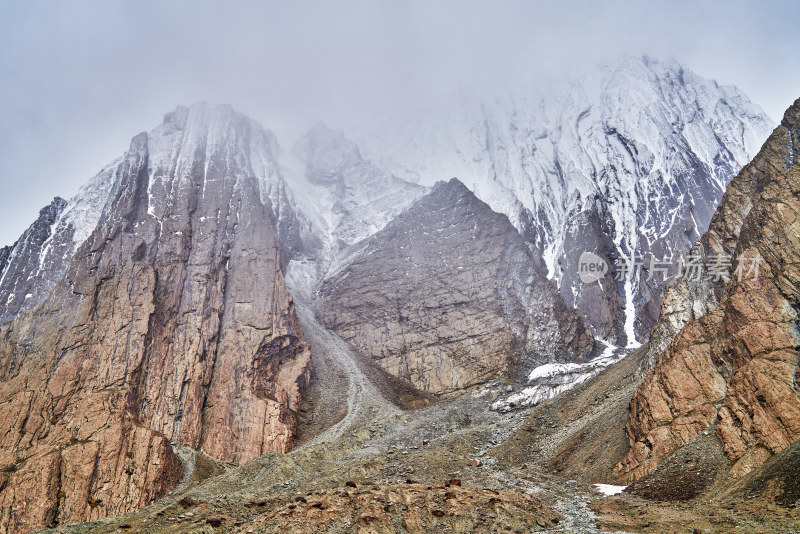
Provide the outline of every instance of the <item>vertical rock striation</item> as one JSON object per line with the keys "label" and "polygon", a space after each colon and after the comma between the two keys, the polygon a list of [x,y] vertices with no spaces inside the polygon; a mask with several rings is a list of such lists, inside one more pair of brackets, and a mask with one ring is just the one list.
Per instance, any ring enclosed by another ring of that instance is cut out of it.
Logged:
{"label": "vertical rock striation", "polygon": [[268,451],[285,452],[294,445],[294,413],[309,377],[310,356],[283,279],[278,231],[264,181],[269,178],[271,135],[256,124],[226,107],[200,105],[179,109],[152,132],[135,137],[127,154],[112,170],[113,183],[100,222],[72,258],[64,276],[39,306],[0,328],[0,532],[12,532],[130,512],[169,491],[180,478],[180,467],[170,444],[188,445],[224,462],[241,463]]}

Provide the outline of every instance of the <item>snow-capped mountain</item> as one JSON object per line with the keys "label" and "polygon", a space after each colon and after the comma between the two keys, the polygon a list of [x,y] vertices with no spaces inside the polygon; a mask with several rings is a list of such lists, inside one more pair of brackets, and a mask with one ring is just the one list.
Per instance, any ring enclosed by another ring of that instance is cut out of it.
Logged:
{"label": "snow-capped mountain", "polygon": [[[773,126],[771,120],[737,89],[705,79],[674,62],[661,62],[647,58],[628,58],[612,67],[604,66],[575,79],[483,100],[476,97],[447,98],[440,106],[389,114],[350,132],[334,131],[318,123],[289,150],[282,150],[272,132],[259,128],[248,142],[255,154],[252,172],[260,179],[262,200],[270,203],[277,225],[285,263],[297,259],[287,273],[305,291],[345,262],[351,246],[376,233],[437,181],[457,177],[494,210],[507,215],[530,245],[539,250],[566,303],[578,309],[598,336],[617,345],[643,339],[652,324],[666,283],[646,270],[650,260],[668,260],[684,253],[705,229],[728,181],[754,154]],[[69,202],[56,201],[15,245],[0,253],[0,299],[5,302],[4,321],[37,304],[63,272],[64,262],[95,227],[112,192],[113,164],[88,183]],[[225,107],[209,106],[201,113],[178,107],[150,137],[150,144],[165,142],[175,125],[198,120],[187,128],[203,139],[182,139],[180,145],[159,147],[158,153],[177,154],[199,143],[214,145],[214,136],[236,126]],[[645,268],[617,281],[612,273],[598,283],[586,285],[578,279],[577,263],[582,251],[592,251],[610,265],[627,258],[641,259]],[[152,211],[165,195],[158,175],[151,182],[147,209]]]}
{"label": "snow-capped mountain", "polygon": [[[182,474],[174,446],[187,446],[224,463],[242,463],[270,451],[286,452],[297,444],[301,404],[316,401],[308,388],[326,372],[339,376],[319,395],[346,397],[349,429],[365,396],[396,389],[424,404],[430,395],[457,396],[484,385],[492,396],[483,407],[505,411],[536,403],[587,380],[624,355],[619,345],[643,339],[666,284],[643,269],[630,279],[616,280],[609,270],[590,283],[576,271],[584,250],[606,264],[630,255],[661,258],[684,252],[707,227],[727,183],[766,137],[771,121],[735,88],[718,86],[673,63],[629,59],[542,95],[533,90],[493,99],[460,98],[440,107],[374,123],[373,134],[332,130],[319,123],[286,151],[271,132],[229,106],[200,103],[168,113],[155,129],[135,136],[128,151],[93,178],[70,200],[55,199],[13,246],[0,250],[0,394],[5,416],[0,418],[0,489],[0,532],[17,509],[26,529],[129,512],[174,488]],[[328,408],[312,407],[311,421]]]}
{"label": "snow-capped mountain", "polygon": [[313,261],[316,280],[330,269],[332,263],[346,255],[348,248],[380,230],[413,201],[426,192],[425,187],[407,182],[374,165],[362,156],[358,147],[340,131],[331,129],[321,122],[316,124],[295,143],[291,151],[283,153],[280,159],[282,172],[298,218],[303,237],[303,248],[296,250],[292,258]]}
{"label": "snow-capped mountain", "polygon": [[65,272],[72,256],[93,231],[100,219],[115,181],[114,175],[116,166],[119,162],[115,161],[84,185],[76,195],[67,201],[57,196],[50,205],[42,209],[38,218],[23,234],[17,242],[0,250],[0,300],[4,305],[0,310],[0,324],[12,319],[20,313],[32,308],[48,295],[55,283]]}
{"label": "snow-capped mountain", "polygon": [[[600,67],[582,77],[484,100],[475,97],[445,98],[435,106],[393,114],[361,129],[354,135],[367,158],[397,176],[426,186],[455,175],[496,211],[506,214],[531,244],[542,251],[551,276],[555,278],[566,301],[579,309],[591,322],[599,336],[617,343],[642,340],[651,326],[665,283],[640,269],[639,275],[601,289],[615,294],[610,298],[583,287],[577,277],[576,261],[582,250],[598,253],[609,263],[624,257],[667,260],[684,253],[705,230],[728,182],[759,148],[775,124],[736,87],[724,86],[699,76],[675,62],[662,62],[646,58],[628,58],[615,65]],[[599,305],[617,319],[610,325],[590,316]],[[569,238],[581,226],[579,243]]]}
{"label": "snow-capped mountain", "polygon": [[[147,189],[140,208],[159,221],[159,232],[163,232],[165,222],[159,214],[168,208],[172,185],[163,179],[171,173],[183,180],[200,173],[203,177],[214,171],[213,166],[230,166],[236,163],[241,151],[250,151],[252,155],[247,167],[247,173],[256,179],[260,189],[261,201],[269,206],[275,219],[280,243],[285,252],[283,260],[287,260],[292,250],[300,246],[300,229],[276,160],[279,148],[273,134],[253,121],[236,112],[229,106],[209,105],[202,103],[188,108],[180,106],[173,112],[166,114],[163,123],[147,134],[148,166]],[[50,205],[42,209],[39,217],[12,246],[0,249],[0,301],[5,304],[0,311],[0,322],[6,322],[41,302],[64,274],[74,253],[103,222],[110,205],[119,193],[121,160],[115,160],[82,186],[79,192],[68,201],[57,197]],[[204,154],[213,150],[224,150],[227,159],[222,161],[207,158],[199,163],[196,155],[201,148]],[[219,146],[236,138],[238,146]],[[203,199],[207,183],[204,178],[200,194]]]}
{"label": "snow-capped mountain", "polygon": [[133,137],[129,149],[69,202],[56,199],[6,256],[3,285],[13,292],[28,291],[31,310],[4,307],[5,324],[0,325],[0,435],[0,532],[25,532],[46,526],[129,512],[173,489],[183,475],[176,450],[184,445],[226,463],[243,463],[268,451],[284,452],[295,446],[298,404],[310,377],[310,353],[284,281],[282,258],[298,235],[282,185],[272,135],[255,122],[225,106],[200,104],[168,114],[159,127]]}

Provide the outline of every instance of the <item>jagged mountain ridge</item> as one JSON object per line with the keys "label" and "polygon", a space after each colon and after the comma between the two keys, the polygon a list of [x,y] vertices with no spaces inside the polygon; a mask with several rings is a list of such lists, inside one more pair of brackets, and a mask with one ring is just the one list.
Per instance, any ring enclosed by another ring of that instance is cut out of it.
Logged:
{"label": "jagged mountain ridge", "polygon": [[292,192],[293,202],[305,233],[303,247],[296,251],[295,259],[312,261],[315,266],[312,285],[318,282],[341,263],[353,246],[381,229],[410,204],[426,192],[426,188],[398,178],[364,158],[357,145],[340,131],[332,130],[323,123],[317,123],[295,143],[291,151],[281,157],[286,184]]}
{"label": "jagged mountain ridge", "polygon": [[[51,404],[46,389],[29,408],[61,415],[54,421],[34,420],[38,432],[52,436],[61,455],[57,463],[31,463],[13,472],[19,477],[40,473],[54,481],[62,468],[81,472],[83,456],[113,463],[130,452],[137,461],[155,451],[166,484],[123,495],[114,492],[120,477],[150,477],[140,470],[106,471],[105,510],[83,504],[97,499],[92,485],[72,488],[75,497],[64,503],[57,482],[16,517],[33,517],[31,524],[98,517],[136,507],[169,489],[176,475],[172,445],[187,444],[226,461],[241,462],[266,450],[287,450],[293,443],[293,414],[308,376],[308,356],[283,279],[285,267],[292,291],[312,295],[326,279],[330,282],[357,262],[362,248],[429,189],[403,179],[370,159],[341,133],[317,125],[290,153],[281,151],[272,134],[225,106],[196,105],[167,115],[162,126],[135,140],[129,155],[108,167],[67,204],[57,199],[16,245],[3,251],[0,291],[12,305],[3,310],[7,378],[19,379],[18,357],[25,354],[25,373],[63,373],[55,383],[76,382],[68,397],[75,403],[103,406],[92,417],[110,416],[114,422],[99,443],[91,432],[79,439],[92,443],[90,449],[75,450],[65,436],[74,429],[73,404]],[[587,246],[603,245],[607,260],[615,254],[608,214],[599,198],[579,196],[570,205],[562,235],[589,235]],[[118,357],[116,342],[102,335],[103,331],[130,332],[135,341],[121,350],[135,362],[142,356],[142,387],[100,399],[82,394],[108,394],[106,380],[126,384],[131,378],[127,362],[120,376],[101,377],[106,357]],[[515,210],[510,214],[533,250],[517,252],[527,265],[540,262],[540,235],[558,234],[533,218],[523,219]],[[631,301],[601,296],[614,318],[603,330],[614,340],[622,340],[619,310]],[[26,396],[34,386],[18,381],[5,383],[8,413],[19,411],[20,391]],[[598,300],[566,289],[562,272],[561,297],[584,311]],[[77,380],[67,363],[82,360],[101,365]],[[78,311],[73,327],[63,337],[53,325],[64,326],[61,308]],[[216,373],[237,376],[233,389],[211,388]],[[34,478],[7,479],[22,493],[33,494]],[[16,467],[19,452],[37,445],[33,441],[8,446]],[[113,444],[113,435],[137,428],[131,442]],[[180,363],[179,347],[188,347],[189,363]],[[63,351],[54,361],[39,357],[54,350]],[[216,351],[221,359],[209,369],[208,356]],[[145,451],[127,448],[134,442],[148,444]],[[505,273],[512,283],[520,281],[520,272]],[[114,323],[129,313],[136,318],[130,323]],[[570,360],[562,354],[546,354],[549,360]],[[131,273],[118,272],[114,265],[131,266]],[[11,425],[27,426],[27,420],[9,419]],[[102,349],[86,356],[87,345]],[[24,290],[24,305],[13,304]],[[226,342],[214,331],[227,331]],[[615,295],[624,295],[625,287],[617,287]],[[117,309],[115,301],[130,301]],[[235,444],[232,454],[223,444]],[[207,405],[209,394],[218,401]]]}
{"label": "jagged mountain ridge", "polygon": [[[498,213],[505,213],[530,244],[540,251],[566,302],[578,309],[599,337],[620,344],[635,331],[641,341],[658,311],[665,284],[643,272],[627,286],[622,280],[600,292],[576,280],[576,247],[593,250],[610,264],[633,253],[643,257],[651,252],[658,260],[684,253],[705,229],[728,181],[754,154],[772,127],[770,120],[739,91],[702,78],[675,63],[662,63],[646,58],[632,58],[560,87],[556,96],[537,97],[535,91],[487,102],[466,99],[423,114],[404,113],[403,120],[381,120],[381,127],[353,132],[358,144],[319,123],[288,152],[281,151],[271,133],[265,141],[273,158],[261,173],[262,195],[272,203],[286,260],[303,258],[316,264],[300,276],[311,286],[346,255],[346,248],[376,232],[437,181],[456,176]],[[15,269],[26,279],[33,269],[11,268],[0,274],[0,296],[26,297],[15,292]],[[102,211],[94,199],[93,211],[80,226],[91,229]],[[89,187],[70,202],[80,202],[98,187]],[[25,309],[38,302],[38,291],[26,300]],[[581,240],[574,240],[575,229],[580,228]],[[598,318],[597,309],[608,311]]]}
{"label": "jagged mountain ridge", "polygon": [[[729,180],[752,158],[775,125],[735,87],[723,86],[699,76],[675,62],[662,62],[646,58],[629,58],[571,81],[535,87],[482,100],[473,96],[446,97],[425,109],[400,109],[397,114],[360,128],[355,136],[365,155],[401,178],[424,185],[456,176],[496,211],[506,214],[529,242],[540,250],[566,301],[580,310],[600,337],[621,344],[635,332],[638,340],[644,340],[657,314],[660,295],[667,284],[640,275],[629,284],[606,288],[618,294],[600,299],[591,291],[587,295],[575,280],[568,234],[579,218],[594,221],[584,245],[591,251],[606,252],[608,239],[616,246],[612,254],[602,254],[608,262],[633,254],[644,257],[652,253],[658,260],[684,253],[705,230]],[[589,311],[600,305],[609,306],[615,322],[611,325],[593,319]]]}
{"label": "jagged mountain ridge", "polygon": [[65,273],[69,260],[94,229],[103,213],[114,183],[113,172],[118,162],[114,162],[104,169],[94,178],[82,186],[79,192],[69,201],[56,197],[50,205],[42,209],[38,218],[23,234],[14,245],[5,247],[0,252],[0,298],[5,304],[0,312],[0,324],[12,319],[20,313],[33,307],[46,297],[58,278]]}
{"label": "jagged mountain ridge", "polygon": [[[784,117],[753,161],[731,182],[707,232],[695,247],[703,268],[699,276],[688,274],[670,288],[664,300],[664,309],[654,334],[655,366],[633,396],[627,430],[632,448],[617,466],[617,475],[631,481],[642,479],[707,436],[707,441],[721,450],[730,464],[721,469],[725,476],[742,477],[800,439],[800,395],[797,390],[800,338],[797,327],[799,274],[797,268],[800,177],[796,156],[800,143],[800,99],[787,110]],[[708,280],[716,255],[731,258],[720,279]]]}

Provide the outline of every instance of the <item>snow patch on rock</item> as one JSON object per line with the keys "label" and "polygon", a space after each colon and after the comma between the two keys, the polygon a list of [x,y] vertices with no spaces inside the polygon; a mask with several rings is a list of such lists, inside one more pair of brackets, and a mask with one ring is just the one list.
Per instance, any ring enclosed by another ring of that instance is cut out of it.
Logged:
{"label": "snow patch on rock", "polygon": [[492,405],[492,409],[501,412],[505,412],[515,409],[534,406],[573,388],[596,375],[605,368],[619,361],[629,352],[603,340],[597,340],[606,346],[599,356],[585,363],[550,363],[539,366],[533,369],[528,376],[528,385],[520,391],[495,401]]}
{"label": "snow patch on rock", "polygon": [[619,494],[623,492],[628,486],[623,486],[604,484],[592,484],[598,491],[606,496],[611,496]]}

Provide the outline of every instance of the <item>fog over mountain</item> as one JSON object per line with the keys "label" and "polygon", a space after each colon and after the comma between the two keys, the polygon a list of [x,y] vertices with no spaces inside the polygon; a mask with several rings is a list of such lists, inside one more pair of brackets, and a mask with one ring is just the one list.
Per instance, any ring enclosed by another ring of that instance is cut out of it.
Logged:
{"label": "fog over mountain", "polygon": [[417,102],[454,90],[491,93],[525,82],[538,83],[600,63],[614,63],[624,54],[673,58],[704,76],[739,87],[775,121],[792,101],[800,79],[795,55],[799,40],[794,28],[800,9],[794,1],[726,2],[723,10],[716,2],[595,2],[543,3],[521,2],[347,2],[330,5],[313,3],[243,2],[220,4],[206,1],[114,3],[87,1],[64,3],[3,1],[0,22],[0,168],[4,191],[0,212],[0,243],[11,245],[56,193],[65,198],[126,148],[131,132],[149,130],[169,108],[198,101],[228,103],[263,123],[288,145],[318,119],[345,131],[373,113],[404,102]]}
{"label": "fog over mountain", "polygon": [[796,58],[798,7],[787,2],[501,2],[171,3],[131,2],[5,3],[0,14],[0,438],[0,534],[47,532],[419,533],[570,532],[574,534],[672,532],[783,534],[800,530],[800,290],[800,97],[782,113],[800,86]]}

